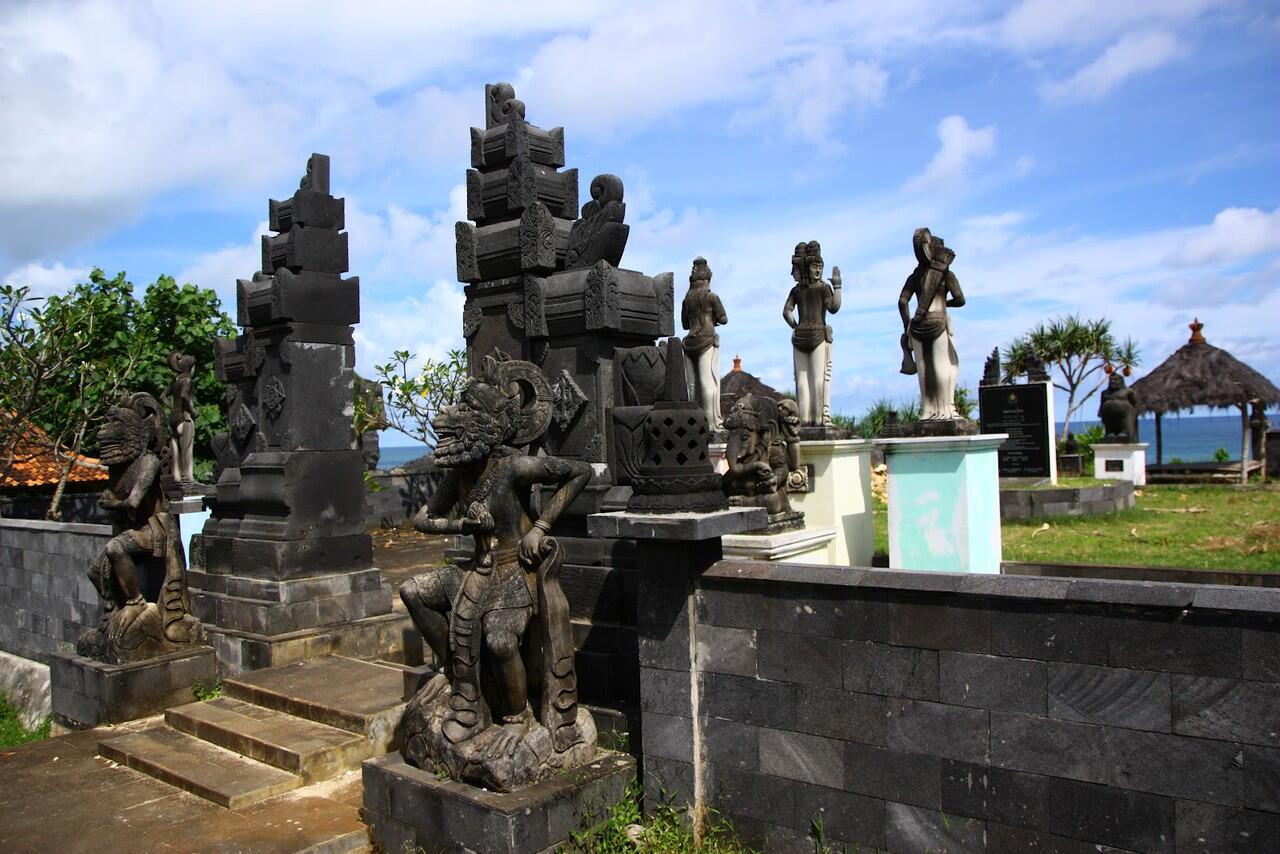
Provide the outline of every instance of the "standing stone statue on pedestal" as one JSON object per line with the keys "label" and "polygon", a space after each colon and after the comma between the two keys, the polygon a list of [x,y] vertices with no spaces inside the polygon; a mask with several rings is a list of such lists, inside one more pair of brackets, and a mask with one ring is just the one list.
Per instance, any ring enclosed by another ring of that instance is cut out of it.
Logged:
{"label": "standing stone statue on pedestal", "polygon": [[[414,622],[443,667],[416,694],[404,713],[406,761],[420,768],[503,792],[552,772],[586,764],[596,753],[596,729],[589,711],[578,703],[574,645],[567,600],[559,582],[564,550],[549,533],[556,520],[587,485],[593,470],[587,462],[526,454],[520,449],[539,440],[551,422],[553,391],[543,372],[531,362],[485,358],[483,372],[465,387],[457,404],[443,408],[433,423],[438,437],[435,464],[447,473],[443,484],[414,518],[414,527],[427,534],[471,534],[475,543],[474,559],[464,564],[451,563],[413,577],[399,591]],[[534,512],[530,494],[545,486],[539,512]]]}
{"label": "standing stone statue on pedestal", "polygon": [[172,459],[173,478],[184,490],[194,483],[193,450],[195,423],[195,412],[192,400],[192,376],[195,360],[192,356],[175,351],[169,354],[168,363],[176,376],[162,395],[162,400],[167,401],[171,407],[169,416],[170,444]]}
{"label": "standing stone statue on pedestal", "polygon": [[[921,420],[960,420],[954,402],[958,371],[958,356],[954,343],[954,335],[947,308],[958,308],[966,303],[956,276],[948,269],[955,256],[954,251],[946,247],[942,239],[932,235],[927,227],[914,231],[913,244],[918,266],[905,283],[897,302],[904,329],[901,341],[903,355],[901,374],[918,374],[921,400]],[[917,302],[914,314],[909,313],[909,302],[914,297]]]}
{"label": "standing stone statue on pedestal", "polygon": [[681,315],[682,327],[689,332],[683,340],[685,356],[691,380],[691,398],[702,408],[713,433],[724,429],[720,403],[719,336],[714,327],[727,324],[727,314],[720,299],[710,288],[712,273],[706,260],[700,256],[693,260],[689,288],[682,305]]}
{"label": "standing stone statue on pedestal", "polygon": [[169,438],[161,405],[148,393],[134,393],[110,410],[97,434],[103,462],[109,466],[110,481],[98,504],[111,516],[113,535],[87,571],[104,607],[100,625],[81,636],[75,647],[80,655],[116,664],[137,661],[179,651],[204,640],[200,621],[191,614],[186,587],[186,564],[177,524],[161,484],[161,456]]}
{"label": "standing stone statue on pedestal", "polygon": [[1098,415],[1104,427],[1104,443],[1133,444],[1138,442],[1137,411],[1137,397],[1133,389],[1127,387],[1122,373],[1108,366],[1106,369],[1110,376],[1108,386],[1101,394]]}
{"label": "standing stone statue on pedestal", "polygon": [[[806,427],[832,427],[830,397],[832,330],[826,323],[826,315],[838,312],[841,305],[841,275],[838,267],[834,266],[830,284],[822,279],[824,264],[819,241],[797,243],[792,258],[792,275],[795,283],[783,308],[783,318],[793,330],[792,338],[797,402],[799,407],[801,424]],[[798,312],[798,321],[792,312]]]}

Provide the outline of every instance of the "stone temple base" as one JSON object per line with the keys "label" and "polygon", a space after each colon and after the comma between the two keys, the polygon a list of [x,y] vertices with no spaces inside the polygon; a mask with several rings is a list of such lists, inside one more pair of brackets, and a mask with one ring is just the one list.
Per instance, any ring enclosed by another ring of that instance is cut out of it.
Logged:
{"label": "stone temple base", "polygon": [[186,651],[128,664],[110,664],[76,655],[54,654],[50,661],[53,714],[58,723],[73,728],[88,728],[104,724],[113,724],[160,713],[169,707],[194,701],[193,686],[197,683],[211,688],[217,680],[215,654],[211,647],[199,646]]}
{"label": "stone temple base", "polygon": [[833,425],[802,425],[799,430],[801,441],[836,441],[849,439],[853,435],[851,430]]}
{"label": "stone temple base", "polygon": [[350,622],[274,635],[260,634],[206,626],[208,642],[217,650],[219,676],[228,676],[330,655],[340,655],[352,658],[377,659],[415,665],[423,662],[423,641],[405,612],[393,612]]}
{"label": "stone temple base", "polygon": [[556,775],[510,793],[497,793],[437,776],[408,765],[398,752],[365,761],[363,768],[363,819],[370,827],[375,847],[389,852],[420,850],[456,854],[529,854],[552,851],[572,834],[603,821],[609,807],[620,800],[635,777],[635,760],[628,755],[602,751],[587,765]]}

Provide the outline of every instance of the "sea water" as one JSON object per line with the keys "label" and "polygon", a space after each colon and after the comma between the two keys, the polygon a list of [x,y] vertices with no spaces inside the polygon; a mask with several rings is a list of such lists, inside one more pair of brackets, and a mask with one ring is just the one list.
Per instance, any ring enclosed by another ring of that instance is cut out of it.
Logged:
{"label": "sea water", "polygon": [[[1163,457],[1166,463],[1176,457],[1185,462],[1212,461],[1218,448],[1224,448],[1232,460],[1240,457],[1241,425],[1239,415],[1183,416],[1171,414],[1162,419]],[[392,446],[382,445],[379,467],[389,469],[421,457],[430,450],[424,445],[404,446]],[[1148,464],[1156,462],[1155,426],[1153,417],[1139,418],[1139,440],[1150,444],[1146,452]],[[1072,422],[1071,429],[1075,432],[1099,423],[1099,421]],[[1271,413],[1272,425],[1280,425],[1280,416]],[[1060,423],[1058,424],[1059,437],[1063,435]]]}
{"label": "sea water", "polygon": [[[1165,415],[1162,420],[1163,461],[1167,463],[1178,457],[1183,462],[1212,461],[1219,448],[1225,449],[1231,460],[1239,460],[1241,445],[1241,420],[1238,413],[1231,415],[1193,416]],[[1156,437],[1154,416],[1139,418],[1139,441],[1149,443],[1146,453],[1147,464],[1156,463]],[[1071,428],[1073,432],[1081,431],[1101,422],[1093,421],[1073,422]],[[1280,425],[1280,417],[1271,412],[1269,418],[1274,426]],[[1063,434],[1061,422],[1058,426],[1060,438]]]}

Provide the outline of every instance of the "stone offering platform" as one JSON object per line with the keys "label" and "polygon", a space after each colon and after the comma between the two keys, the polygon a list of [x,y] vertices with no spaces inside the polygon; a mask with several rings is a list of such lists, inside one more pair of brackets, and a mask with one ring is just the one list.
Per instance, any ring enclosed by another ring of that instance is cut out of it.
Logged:
{"label": "stone offering platform", "polygon": [[226,808],[237,809],[356,768],[363,760],[394,748],[395,731],[403,711],[404,672],[396,666],[331,656],[226,680],[221,698],[174,707],[165,712],[165,725],[102,738],[98,747],[102,756]]}
{"label": "stone offering platform", "polygon": [[53,715],[60,724],[77,729],[123,722],[156,714],[191,697],[194,683],[210,687],[216,680],[216,662],[213,647],[199,646],[192,649],[139,662],[112,664],[72,654],[55,653],[49,660]]}
{"label": "stone offering platform", "polygon": [[398,752],[367,761],[363,767],[364,795],[363,817],[369,825],[375,846],[386,851],[475,852],[485,854],[533,854],[552,851],[585,825],[604,820],[607,808],[621,799],[627,786],[635,780],[636,761],[627,755],[602,750],[597,759],[584,766],[550,777],[511,793],[497,793],[436,776],[406,764]]}

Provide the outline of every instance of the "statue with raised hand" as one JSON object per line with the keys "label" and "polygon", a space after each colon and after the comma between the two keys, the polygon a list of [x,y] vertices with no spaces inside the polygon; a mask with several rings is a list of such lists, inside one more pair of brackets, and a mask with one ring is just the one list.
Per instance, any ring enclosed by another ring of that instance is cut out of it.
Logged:
{"label": "statue with raised hand", "polygon": [[792,258],[792,275],[794,283],[783,309],[783,318],[791,328],[797,404],[802,426],[833,427],[831,417],[831,380],[832,330],[826,322],[826,317],[839,311],[841,304],[841,275],[838,267],[833,267],[830,284],[823,279],[824,264],[819,241],[797,243]]}

